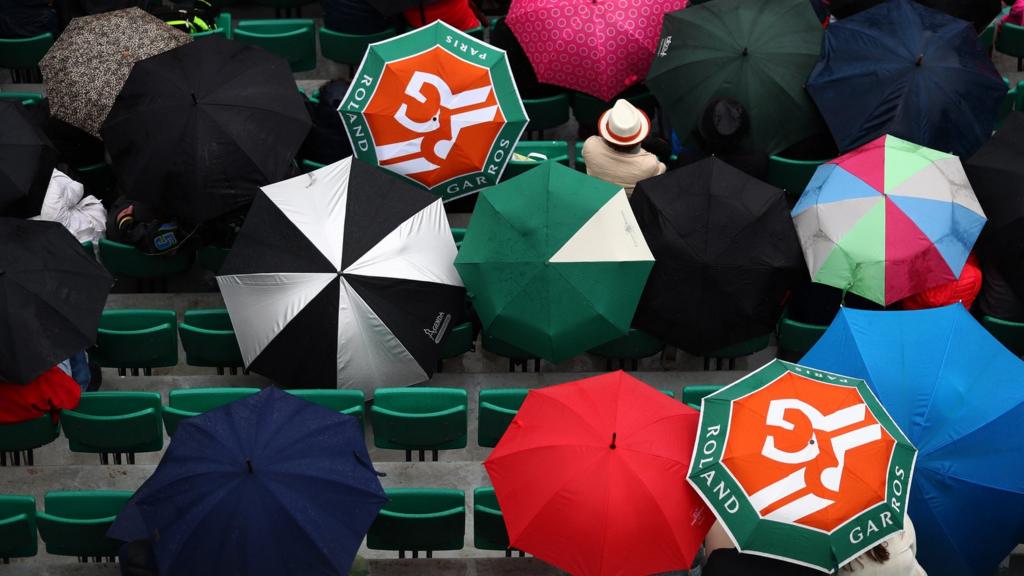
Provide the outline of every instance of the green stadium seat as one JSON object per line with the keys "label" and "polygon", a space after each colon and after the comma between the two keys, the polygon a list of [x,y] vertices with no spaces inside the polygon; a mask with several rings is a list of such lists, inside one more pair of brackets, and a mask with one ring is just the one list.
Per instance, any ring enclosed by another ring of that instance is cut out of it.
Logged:
{"label": "green stadium seat", "polygon": [[224,375],[226,368],[234,376],[239,368],[244,367],[244,363],[230,318],[226,309],[222,308],[211,309],[195,309],[185,311],[183,321],[178,324],[179,333],[186,356],[186,363],[191,366],[216,368],[219,375]]}
{"label": "green stadium seat", "polygon": [[1024,323],[1009,321],[986,315],[982,319],[981,323],[989,332],[994,337],[1007,348],[1010,352],[1019,357],[1024,357]]}
{"label": "green stadium seat", "polygon": [[115,199],[113,193],[113,176],[111,167],[103,162],[72,168],[72,172],[71,176],[76,180],[83,184],[85,195],[92,195],[101,200],[106,204],[112,203]]}
{"label": "green stadium seat", "polygon": [[412,461],[412,450],[418,450],[420,461],[424,461],[426,450],[431,450],[434,462],[438,459],[438,450],[465,448],[467,444],[467,419],[468,403],[466,390],[459,388],[415,387],[411,388],[378,388],[375,392],[374,402],[370,412],[375,444],[376,448],[406,450],[406,461]]}
{"label": "green stadium seat", "polygon": [[104,266],[115,276],[138,279],[142,281],[148,280],[153,281],[143,287],[155,291],[166,292],[166,285],[164,281],[167,277],[185,272],[191,267],[194,252],[186,247],[172,254],[158,255],[147,255],[133,246],[112,241],[104,238],[99,241],[99,255]]}
{"label": "green stadium seat", "polygon": [[117,368],[119,375],[125,376],[129,368],[133,375],[138,375],[140,368],[145,376],[151,375],[153,368],[175,366],[178,362],[178,349],[175,311],[171,310],[115,309],[104,311],[101,318],[96,347],[90,351],[90,358],[102,367]]}
{"label": "green stadium seat", "polygon": [[367,535],[367,549],[398,551],[400,558],[405,558],[405,551],[411,551],[413,559],[418,557],[418,552],[425,551],[427,558],[431,558],[434,551],[447,550],[459,550],[464,547],[466,507],[464,492],[460,490],[432,488],[395,488],[385,490],[389,500],[382,509]]}
{"label": "green stadium seat", "polygon": [[630,328],[628,334],[592,349],[588,352],[606,359],[606,370],[611,371],[616,360],[620,369],[626,369],[626,363],[629,362],[629,369],[634,371],[638,370],[638,360],[649,357],[659,353],[664,349],[664,343],[656,338],[639,329]]}
{"label": "green stadium seat", "polygon": [[523,99],[523,103],[530,121],[527,126],[527,132],[540,138],[544,130],[560,126],[569,121],[569,96],[565,92],[554,96],[532,99]]}
{"label": "green stadium seat", "polygon": [[584,157],[583,159],[582,150],[584,142],[576,141],[575,147],[574,168],[581,172],[586,173],[586,163]]}
{"label": "green stadium seat", "polygon": [[517,368],[521,366],[524,372],[529,371],[529,364],[532,359],[534,366],[534,372],[540,372],[540,359],[519,348],[497,339],[490,336],[485,332],[482,335],[482,343],[483,349],[494,354],[505,357],[509,359],[509,372],[515,372]]}
{"label": "green stadium seat", "polygon": [[300,169],[303,173],[307,173],[324,167],[327,165],[309,160],[302,160],[300,164]]}
{"label": "green stadium seat", "polygon": [[362,390],[354,389],[294,389],[287,392],[311,402],[341,413],[353,416],[359,420],[361,428],[363,426],[365,417],[365,396]]}
{"label": "green stadium seat", "polygon": [[32,496],[0,495],[0,564],[7,564],[11,558],[24,558],[36,556],[38,552],[38,541],[36,521],[36,505],[35,500]]}
{"label": "green stadium seat", "polygon": [[44,511],[37,514],[38,531],[46,545],[46,551],[53,555],[78,557],[80,562],[87,562],[89,558],[114,560],[122,543],[106,537],[107,531],[133,494],[129,491],[69,491],[46,493]]}
{"label": "green stadium seat", "polygon": [[812,348],[828,327],[799,322],[789,318],[785,309],[777,327],[778,349],[778,357],[785,360],[797,361]]}
{"label": "green stadium seat", "polygon": [[701,402],[703,398],[719,390],[725,386],[722,385],[687,385],[682,388],[682,402],[699,411],[701,407]]}
{"label": "green stadium seat", "polygon": [[220,246],[210,245],[206,245],[199,249],[197,253],[197,262],[201,268],[215,274],[218,273],[225,260],[230,253],[230,248],[225,248]]}
{"label": "green stadium seat", "polygon": [[[1020,83],[1009,88],[1006,95],[1001,103],[997,113],[996,122],[994,128],[996,130],[1000,129],[1006,117],[1013,111],[1018,100],[1018,91]],[[1008,79],[1004,77],[1004,81],[1009,85]]]}
{"label": "green stadium seat", "polygon": [[221,36],[227,39],[227,30],[222,28],[214,28],[207,30],[203,31],[193,32],[191,34],[193,41],[198,40],[202,38],[213,36]]}
{"label": "green stadium seat", "polygon": [[[474,547],[481,550],[499,550],[505,552],[506,557],[511,557],[513,549],[509,548],[509,539],[503,517],[493,487],[475,488],[473,495]],[[524,556],[523,551],[517,551],[520,557]]]}
{"label": "green stadium seat", "polygon": [[308,4],[315,3],[317,0],[252,0],[252,4],[263,6],[272,7],[275,9],[275,18],[284,19],[301,16],[301,6]]}
{"label": "green stadium seat", "polygon": [[711,360],[716,360],[716,370],[722,370],[722,360],[728,360],[728,370],[734,370],[736,358],[752,355],[768,347],[770,340],[770,335],[766,334],[736,344],[718,349],[706,355],[704,359],[704,370],[710,370]]}
{"label": "green stadium seat", "polygon": [[454,240],[456,244],[460,244],[463,240],[465,236],[467,228],[462,227],[452,227],[451,230]]}
{"label": "green stadium seat", "polygon": [[568,144],[564,141],[521,141],[514,147],[514,152],[524,156],[530,156],[531,160],[522,160],[510,159],[501,177],[502,181],[515,177],[539,165],[547,160],[555,161],[569,167]]}
{"label": "green stadium seat", "polygon": [[[614,105],[614,101],[604,101],[584,93],[578,92],[573,92],[571,105],[574,116],[580,125],[591,129],[595,129],[600,116]],[[656,98],[648,89],[631,94],[624,99],[644,111],[653,122],[658,106]]]}
{"label": "green stadium seat", "polygon": [[478,401],[478,444],[482,447],[495,447],[514,418],[525,399],[529,390],[525,388],[501,388],[497,389],[480,389]]}
{"label": "green stadium seat", "polygon": [[471,29],[465,30],[463,32],[479,40],[484,41],[484,28],[482,25]]}
{"label": "green stadium seat", "polygon": [[440,357],[437,364],[436,372],[442,372],[444,360],[454,358],[471,351],[474,349],[473,325],[470,321],[455,326],[446,336],[441,345]]}
{"label": "green stadium seat", "polygon": [[354,68],[361,63],[368,46],[373,43],[382,41],[397,35],[396,30],[390,29],[374,34],[363,35],[340,33],[322,26],[319,30],[320,40],[320,50],[323,57],[329,60],[348,65],[350,77],[354,72]]}
{"label": "green stadium seat", "polygon": [[10,70],[11,81],[15,83],[38,83],[43,80],[38,69],[38,64],[54,42],[54,35],[50,32],[27,38],[0,38],[0,68],[6,68]]}
{"label": "green stadium seat", "polygon": [[218,35],[228,39],[232,39],[232,17],[230,13],[226,12],[222,12],[214,20],[215,27],[207,31],[193,32],[191,35],[194,40],[214,35]]}
{"label": "green stadium seat", "polygon": [[21,102],[26,107],[38,105],[44,98],[43,94],[35,92],[0,92],[0,100],[10,101],[12,100]]}
{"label": "green stadium seat", "polygon": [[293,72],[315,70],[317,61],[315,29],[314,19],[276,19],[274,20],[240,20],[233,33],[233,40],[240,42],[261,47],[287,60]]}
{"label": "green stadium seat", "polygon": [[256,388],[196,388],[194,389],[176,389],[170,391],[168,405],[162,409],[162,419],[168,435],[173,437],[177,428],[183,420],[190,418],[243,398],[257,394],[260,390]]}
{"label": "green stadium seat", "polygon": [[994,47],[996,51],[1017,58],[1017,72],[1024,71],[1024,27],[1019,26],[1011,23],[1002,23],[999,27],[995,35],[995,43]]}
{"label": "green stadium seat", "polygon": [[108,464],[112,454],[116,464],[122,464],[122,455],[126,455],[126,464],[135,464],[135,453],[160,451],[163,447],[163,433],[161,395],[156,392],[136,392],[111,391],[83,393],[78,407],[73,410],[62,410],[61,417],[63,431],[69,442],[71,452],[100,454],[101,464]]}
{"label": "green stadium seat", "polygon": [[1024,112],[1024,80],[1018,82],[1014,88],[1015,92],[1015,98],[1013,106],[1013,110]]}
{"label": "green stadium seat", "polygon": [[792,198],[798,198],[804,191],[818,167],[829,160],[793,160],[773,155],[769,157],[766,181],[776,187],[785,191],[786,195]]}
{"label": "green stadium seat", "polygon": [[50,415],[45,415],[35,419],[13,424],[0,424],[0,467],[11,465],[16,466],[25,465],[34,466],[34,450],[50,443],[57,439],[60,433],[59,421],[55,421]]}

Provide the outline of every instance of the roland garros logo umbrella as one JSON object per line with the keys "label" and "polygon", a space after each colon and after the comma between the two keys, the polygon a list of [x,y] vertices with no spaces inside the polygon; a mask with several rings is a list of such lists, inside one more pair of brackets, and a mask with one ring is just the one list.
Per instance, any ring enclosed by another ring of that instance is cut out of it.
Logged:
{"label": "roland garros logo umbrella", "polygon": [[496,184],[528,120],[503,51],[463,33],[440,21],[394,38],[370,45],[339,111],[357,158],[396,173],[448,200],[463,196]]}
{"label": "roland garros logo umbrella", "polygon": [[830,572],[902,529],[916,451],[864,382],[776,360],[703,401],[701,420],[688,480],[712,508],[740,551],[769,556]]}

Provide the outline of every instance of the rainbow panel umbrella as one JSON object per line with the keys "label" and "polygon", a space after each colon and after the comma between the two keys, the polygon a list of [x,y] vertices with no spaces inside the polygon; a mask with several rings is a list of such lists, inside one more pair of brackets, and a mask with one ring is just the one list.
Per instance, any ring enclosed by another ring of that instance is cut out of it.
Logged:
{"label": "rainbow panel umbrella", "polygon": [[391,171],[448,201],[496,184],[528,120],[504,52],[440,21],[369,46],[349,90],[339,107],[339,113],[352,144],[353,153],[358,159]]}
{"label": "rainbow panel umbrella", "polygon": [[703,399],[698,433],[688,481],[708,503],[740,551],[784,560],[830,573],[903,528],[917,451],[863,380],[775,360],[733,384]]}
{"label": "rainbow panel umbrella", "polygon": [[971,249],[987,219],[973,192],[958,157],[886,135],[819,167],[792,212],[793,218],[813,281],[850,291],[883,305],[888,305],[905,297],[958,278]]}

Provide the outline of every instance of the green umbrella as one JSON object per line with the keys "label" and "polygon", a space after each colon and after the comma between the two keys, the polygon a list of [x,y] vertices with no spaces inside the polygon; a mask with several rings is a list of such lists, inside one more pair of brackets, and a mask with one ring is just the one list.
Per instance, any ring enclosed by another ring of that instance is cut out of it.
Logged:
{"label": "green umbrella", "polygon": [[641,232],[623,189],[550,161],[481,193],[455,264],[471,297],[484,329],[490,336],[555,363],[626,334],[654,259]]}
{"label": "green umbrella", "polygon": [[685,141],[691,139],[708,100],[718,97],[732,97],[747,109],[750,124],[746,143],[772,155],[816,133],[821,126],[820,118],[803,85],[820,57],[822,27],[808,0],[716,0],[665,15],[659,47],[647,77],[647,84],[669,115],[676,133]]}

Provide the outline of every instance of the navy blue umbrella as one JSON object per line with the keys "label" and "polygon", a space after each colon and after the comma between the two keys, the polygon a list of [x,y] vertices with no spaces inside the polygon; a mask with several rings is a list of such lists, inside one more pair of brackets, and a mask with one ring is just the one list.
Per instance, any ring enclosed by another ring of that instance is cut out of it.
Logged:
{"label": "navy blue umbrella", "polygon": [[226,576],[347,575],[359,546],[386,499],[365,447],[359,421],[270,387],[259,394],[182,422],[155,473],[143,484],[107,534],[112,538],[125,541],[150,540],[162,576],[213,574]]}
{"label": "navy blue umbrella", "polygon": [[977,36],[969,23],[909,0],[892,0],[831,24],[826,30],[821,59],[812,72],[807,84],[808,91],[822,113],[837,144],[845,152],[887,134],[964,157],[972,155],[991,135],[999,106],[1007,92],[1007,87],[977,40]]}

